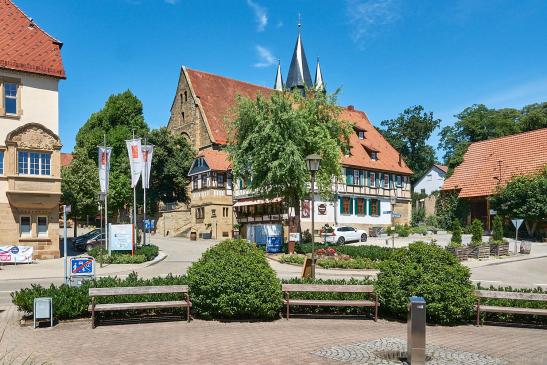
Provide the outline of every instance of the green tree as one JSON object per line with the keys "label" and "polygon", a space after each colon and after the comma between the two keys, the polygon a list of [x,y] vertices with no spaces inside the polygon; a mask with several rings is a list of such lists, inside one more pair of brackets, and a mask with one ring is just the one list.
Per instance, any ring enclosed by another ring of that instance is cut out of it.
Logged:
{"label": "green tree", "polygon": [[542,103],[532,104],[524,107],[521,112],[520,121],[520,129],[523,131],[529,131],[547,127],[547,101]]}
{"label": "green tree", "polygon": [[471,234],[472,232],[471,243],[473,245],[480,245],[482,242],[482,236],[484,232],[483,226],[482,222],[478,219],[474,219],[472,222],[471,227]]}
{"label": "green tree", "polygon": [[529,235],[534,236],[538,222],[545,221],[547,216],[547,164],[542,171],[535,175],[515,177],[492,198],[492,204],[499,214],[513,218],[523,218]]}
{"label": "green tree", "polygon": [[386,120],[380,122],[383,128],[380,131],[390,144],[401,153],[405,161],[414,172],[413,181],[423,176],[435,162],[435,151],[427,142],[435,129],[439,127],[440,123],[440,119],[435,119],[432,112],[425,112],[423,106],[419,105],[404,110],[396,119]]}
{"label": "green tree", "polygon": [[149,143],[154,145],[154,151],[153,155],[150,179],[150,188],[147,192],[148,207],[154,212],[157,210],[157,202],[161,201],[166,202],[188,202],[189,198],[187,189],[188,181],[187,175],[192,163],[194,157],[194,153],[186,138],[181,135],[176,135],[169,131],[165,126],[151,131],[147,138]]}
{"label": "green tree", "polygon": [[294,207],[299,217],[300,201],[309,195],[308,186],[310,174],[306,167],[305,156],[316,153],[322,156],[321,167],[317,174],[318,187],[321,194],[329,197],[332,193],[332,177],[341,175],[341,150],[347,151],[351,125],[338,119],[340,109],[336,105],[336,94],[331,95],[309,92],[304,97],[298,93],[274,93],[269,97],[259,96],[255,99],[239,97],[235,111],[235,118],[230,125],[231,140],[228,148],[233,164],[233,173],[236,178],[240,178],[250,183],[250,188],[258,195],[264,198],[282,197],[287,207]]}
{"label": "green tree", "polygon": [[503,241],[503,226],[501,217],[498,215],[496,215],[493,221],[493,227],[492,238],[494,242],[498,243]]}
{"label": "green tree", "polygon": [[462,242],[462,231],[460,223],[461,222],[457,219],[453,220],[452,231],[451,243],[454,245],[461,246]]}
{"label": "green tree", "polygon": [[[97,200],[99,190],[99,185],[97,164],[85,157],[76,156],[70,165],[62,168],[61,172],[62,182],[61,186],[62,198],[63,203],[67,205],[71,205],[71,211],[70,216],[75,220],[82,219],[87,216],[91,216],[95,217],[98,209]],[[77,225],[74,225],[75,233]]]}

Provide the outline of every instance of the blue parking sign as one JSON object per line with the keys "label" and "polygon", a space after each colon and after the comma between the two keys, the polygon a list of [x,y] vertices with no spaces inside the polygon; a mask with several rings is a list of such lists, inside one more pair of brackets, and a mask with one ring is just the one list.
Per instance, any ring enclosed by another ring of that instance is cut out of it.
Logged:
{"label": "blue parking sign", "polygon": [[88,276],[94,274],[94,269],[95,261],[93,257],[75,257],[70,259],[71,271],[71,275],[74,276],[83,275]]}

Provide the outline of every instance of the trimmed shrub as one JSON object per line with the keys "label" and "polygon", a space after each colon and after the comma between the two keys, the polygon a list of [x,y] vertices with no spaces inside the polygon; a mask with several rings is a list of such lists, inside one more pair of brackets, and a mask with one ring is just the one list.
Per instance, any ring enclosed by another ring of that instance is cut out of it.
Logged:
{"label": "trimmed shrub", "polygon": [[460,264],[456,257],[445,250],[435,245],[422,242],[416,242],[409,245],[408,249],[397,250],[392,259],[382,263],[382,269],[375,283],[375,287],[380,296],[382,305],[380,308],[383,313],[401,319],[406,319],[407,313],[408,297],[415,295],[424,297],[427,303],[427,319],[429,323],[447,325],[454,324],[470,318],[472,314],[474,301],[473,287],[470,281],[470,273],[468,268]]}
{"label": "trimmed shrub", "polygon": [[361,246],[343,246],[337,247],[338,253],[344,254],[349,256],[353,258],[367,258],[374,261],[383,261],[391,258],[396,249],[389,247],[385,247],[369,245],[363,245]]}
{"label": "trimmed shrub", "polygon": [[450,245],[452,247],[460,247],[462,244],[462,239],[461,234],[462,236],[462,231],[460,223],[458,219],[455,219],[453,223],[452,230],[452,235]]}
{"label": "trimmed shrub", "polygon": [[395,231],[398,235],[400,237],[407,237],[411,234],[410,229],[407,224],[403,225],[399,225],[399,224],[395,226]]}
{"label": "trimmed shrub", "polygon": [[113,264],[138,264],[153,260],[159,254],[159,247],[154,245],[145,245],[136,248],[133,256],[131,255],[131,251],[119,251],[113,252],[111,256],[108,255],[108,250],[97,247],[90,250],[88,254],[96,259],[98,263]]}
{"label": "trimmed shrub", "polygon": [[317,266],[327,269],[332,269],[336,268],[345,269],[377,269],[380,264],[367,258],[346,259],[332,258],[325,258],[317,260]]}
{"label": "trimmed shrub", "polygon": [[493,221],[493,227],[492,238],[494,243],[499,244],[503,242],[503,226],[502,221],[499,215],[496,215]]}
{"label": "trimmed shrub", "polygon": [[471,243],[473,246],[477,246],[481,244],[482,244],[482,236],[484,232],[483,226],[481,221],[478,219],[474,219],[471,225],[471,235],[472,233]]}
{"label": "trimmed shrub", "polygon": [[285,254],[280,256],[279,261],[280,263],[293,264],[303,265],[305,257],[301,255],[291,255]]}
{"label": "trimmed shrub", "polygon": [[194,310],[200,317],[208,319],[273,319],[278,317],[282,304],[282,296],[280,282],[277,278],[275,273],[268,263],[263,253],[246,240],[237,239],[235,240],[226,240],[209,249],[202,255],[201,259],[193,264],[188,271],[189,288]]}

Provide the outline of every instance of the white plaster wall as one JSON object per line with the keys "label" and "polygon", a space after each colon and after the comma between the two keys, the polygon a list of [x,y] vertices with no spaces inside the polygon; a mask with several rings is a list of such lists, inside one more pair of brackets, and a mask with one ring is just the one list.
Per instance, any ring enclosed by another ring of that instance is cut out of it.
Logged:
{"label": "white plaster wall", "polygon": [[40,123],[58,135],[58,126],[59,122],[58,113],[58,83],[59,79],[51,77],[28,73],[0,69],[0,77],[4,77],[15,78],[21,80],[19,91],[21,94],[20,100],[21,104],[22,114],[19,119],[0,117],[0,145],[5,145],[5,140],[8,133],[13,130],[27,123]]}
{"label": "white plaster wall", "polygon": [[428,195],[435,191],[440,190],[444,182],[444,178],[445,174],[436,168],[432,168],[414,187],[413,191],[416,193],[420,193],[422,189],[425,189],[425,193]]}

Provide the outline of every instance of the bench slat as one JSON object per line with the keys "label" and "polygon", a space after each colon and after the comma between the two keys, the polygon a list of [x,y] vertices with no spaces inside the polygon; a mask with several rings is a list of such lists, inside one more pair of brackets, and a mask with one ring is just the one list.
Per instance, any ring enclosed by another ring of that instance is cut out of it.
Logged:
{"label": "bench slat", "polygon": [[480,308],[480,312],[487,312],[502,313],[517,314],[540,315],[547,315],[547,309],[532,308],[512,307],[489,306],[485,306],[481,305]]}
{"label": "bench slat", "polygon": [[374,287],[371,285],[325,285],[303,284],[282,284],[282,291],[287,292],[330,292],[353,293],[370,293],[374,292]]}
{"label": "bench slat", "polygon": [[[149,302],[127,303],[120,303],[98,304],[95,305],[95,311],[105,311],[128,310],[135,310],[157,308],[163,308],[186,307],[191,306],[191,302],[189,305],[186,301],[166,301],[164,302]],[[92,305],[89,305],[88,310],[92,312]]]}
{"label": "bench slat", "polygon": [[[304,306],[342,306],[365,307],[373,307],[377,304],[373,301],[368,301],[346,300],[309,300],[295,299],[293,300],[289,300],[289,305]],[[286,305],[288,301],[284,300],[284,304]],[[377,306],[380,306],[379,302]]]}
{"label": "bench slat", "polygon": [[150,286],[128,287],[95,288],[89,288],[89,296],[92,297],[106,296],[123,295],[135,295],[156,294],[179,293],[188,293],[188,285],[168,285],[164,286]]}
{"label": "bench slat", "polygon": [[547,294],[535,293],[510,292],[499,291],[475,290],[475,296],[482,298],[501,299],[520,300],[543,301],[547,301]]}

